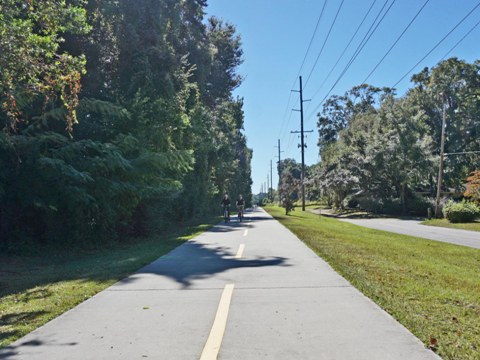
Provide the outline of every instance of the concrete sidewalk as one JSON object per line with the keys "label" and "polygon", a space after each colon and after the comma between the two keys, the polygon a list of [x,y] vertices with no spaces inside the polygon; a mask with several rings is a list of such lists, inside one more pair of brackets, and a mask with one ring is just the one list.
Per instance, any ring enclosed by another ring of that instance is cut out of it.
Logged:
{"label": "concrete sidewalk", "polygon": [[[220,339],[219,359],[286,359],[339,359],[372,360],[399,359],[440,359],[394,319],[354,288],[285,228],[260,209],[253,213],[247,213],[246,222],[222,224],[179,247],[170,253],[16,342],[0,352],[0,359],[49,359],[200,359],[214,322],[218,321],[220,309],[225,312],[226,328]],[[227,307],[217,306],[222,303],[227,283],[234,289]]]}

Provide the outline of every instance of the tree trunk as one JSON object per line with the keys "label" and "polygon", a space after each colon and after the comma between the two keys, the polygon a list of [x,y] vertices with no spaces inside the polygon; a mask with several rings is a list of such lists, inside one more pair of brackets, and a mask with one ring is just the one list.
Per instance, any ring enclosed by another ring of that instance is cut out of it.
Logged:
{"label": "tree trunk", "polygon": [[407,187],[405,182],[402,182],[400,186],[400,198],[402,210],[402,215],[405,215],[406,213],[406,191]]}

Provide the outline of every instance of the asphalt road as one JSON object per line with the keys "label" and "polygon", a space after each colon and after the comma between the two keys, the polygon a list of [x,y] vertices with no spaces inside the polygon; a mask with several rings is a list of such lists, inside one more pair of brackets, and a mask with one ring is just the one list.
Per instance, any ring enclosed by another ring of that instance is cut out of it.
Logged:
{"label": "asphalt road", "polygon": [[421,221],[387,218],[380,218],[376,219],[338,219],[350,223],[370,228],[418,237],[465,246],[476,248],[480,248],[480,232],[457,229],[446,228],[422,225]]}
{"label": "asphalt road", "polygon": [[85,359],[201,359],[250,360],[257,359],[294,360],[298,359],[413,360],[439,359],[434,353],[426,349],[422,343],[391,317],[358,291],[279,223],[260,209],[253,213],[247,213],[246,222],[222,224],[188,242],[129,277],[100,293],[6,348],[0,351],[0,359],[30,360]]}

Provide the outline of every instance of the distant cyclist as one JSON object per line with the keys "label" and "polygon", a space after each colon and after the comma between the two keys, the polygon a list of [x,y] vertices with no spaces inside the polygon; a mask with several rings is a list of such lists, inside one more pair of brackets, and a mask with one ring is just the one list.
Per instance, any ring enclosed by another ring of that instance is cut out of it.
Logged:
{"label": "distant cyclist", "polygon": [[236,202],[236,204],[238,211],[238,217],[240,221],[242,221],[244,213],[244,209],[245,203],[242,195],[240,194]]}
{"label": "distant cyclist", "polygon": [[223,206],[225,223],[226,222],[229,221],[230,217],[230,207],[231,203],[227,193],[225,194],[221,202],[221,206]]}

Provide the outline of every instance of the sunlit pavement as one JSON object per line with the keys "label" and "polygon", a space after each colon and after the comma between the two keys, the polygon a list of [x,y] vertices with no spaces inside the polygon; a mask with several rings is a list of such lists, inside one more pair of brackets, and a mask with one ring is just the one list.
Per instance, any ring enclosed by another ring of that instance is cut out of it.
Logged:
{"label": "sunlit pavement", "polygon": [[402,360],[439,359],[434,353],[426,349],[423,344],[390,316],[358,291],[286,229],[262,210],[247,212],[245,222],[222,223],[188,242],[161,258],[23,338],[0,352],[0,359],[54,360],[59,359],[203,359],[267,359],[284,360],[309,359]]}

